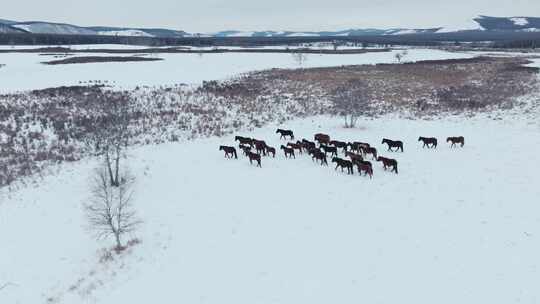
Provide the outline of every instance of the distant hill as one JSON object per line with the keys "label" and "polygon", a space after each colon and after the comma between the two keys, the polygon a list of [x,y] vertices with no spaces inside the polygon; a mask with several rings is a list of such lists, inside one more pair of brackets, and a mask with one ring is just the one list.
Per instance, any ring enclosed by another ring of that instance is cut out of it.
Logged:
{"label": "distant hill", "polygon": [[196,37],[218,37],[222,38],[233,37],[333,37],[380,36],[394,36],[420,34],[457,33],[475,31],[495,31],[540,32],[540,17],[499,17],[479,16],[473,20],[477,23],[467,27],[454,27],[444,26],[420,29],[414,28],[402,28],[380,29],[373,28],[359,29],[351,29],[332,31],[277,31],[273,30],[263,31],[246,31],[230,30],[211,33],[189,33],[179,30],[160,28],[139,28],[98,26],[84,27],[70,24],[39,21],[28,21],[22,22],[0,19],[0,33],[23,33],[69,35],[88,35],[134,37],[173,38]]}
{"label": "distant hill", "polygon": [[487,30],[494,30],[517,31],[540,31],[540,18],[536,17],[498,17],[480,16],[474,19],[481,27]]}

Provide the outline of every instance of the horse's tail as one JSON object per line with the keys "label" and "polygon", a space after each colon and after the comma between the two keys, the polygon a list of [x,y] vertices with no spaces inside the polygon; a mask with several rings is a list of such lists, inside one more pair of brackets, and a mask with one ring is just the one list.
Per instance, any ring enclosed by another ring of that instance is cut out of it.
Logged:
{"label": "horse's tail", "polygon": [[235,157],[235,159],[238,159],[236,149],[235,150],[234,148],[233,153]]}
{"label": "horse's tail", "polygon": [[463,147],[465,143],[465,140],[463,136],[462,139],[461,147]]}
{"label": "horse's tail", "polygon": [[394,168],[395,173],[398,174],[398,166],[396,161]]}

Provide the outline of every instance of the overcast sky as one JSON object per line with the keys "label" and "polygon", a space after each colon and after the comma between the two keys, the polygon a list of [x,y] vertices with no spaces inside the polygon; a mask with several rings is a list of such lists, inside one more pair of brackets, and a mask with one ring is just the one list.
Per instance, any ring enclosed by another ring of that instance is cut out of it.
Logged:
{"label": "overcast sky", "polygon": [[447,0],[443,1],[425,0],[275,0],[268,1],[254,0],[76,0],[21,0],[4,2],[0,11],[0,18],[20,21],[41,20],[76,24],[85,26],[99,25],[139,27],[165,27],[194,32],[208,32],[228,29],[251,30],[327,30],[374,27],[382,28],[395,27],[406,27],[417,28],[441,26],[471,26],[473,17],[481,14],[499,16],[529,16],[540,15],[540,0]]}

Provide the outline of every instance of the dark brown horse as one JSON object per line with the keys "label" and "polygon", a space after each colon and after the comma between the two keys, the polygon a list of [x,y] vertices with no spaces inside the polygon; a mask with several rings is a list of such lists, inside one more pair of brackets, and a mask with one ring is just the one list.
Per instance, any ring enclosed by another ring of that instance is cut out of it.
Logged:
{"label": "dark brown horse", "polygon": [[334,157],[332,160],[333,163],[336,163],[335,171],[339,167],[341,167],[341,171],[343,171],[343,168],[346,168],[348,174],[354,174],[353,164],[351,161],[342,159],[337,157]]}
{"label": "dark brown horse", "polygon": [[325,146],[327,145],[321,144],[320,147],[324,152],[326,156],[327,153],[331,153],[331,156],[337,157],[337,147]]}
{"label": "dark brown horse", "polygon": [[250,152],[251,150],[251,146],[247,146],[242,144],[239,144],[239,148],[243,151],[243,154],[247,156],[247,152]]}
{"label": "dark brown horse", "polygon": [[362,150],[363,148],[370,147],[370,145],[369,143],[359,142],[350,142],[346,144],[350,147],[351,147],[351,151],[358,153],[363,153]]}
{"label": "dark brown horse", "polygon": [[379,156],[377,159],[377,161],[381,161],[383,164],[385,170],[387,170],[388,167],[393,167],[392,172],[396,172],[394,173],[398,174],[398,164],[396,160]]}
{"label": "dark brown horse", "polygon": [[257,153],[262,155],[265,156],[267,155],[267,146],[265,142],[263,141],[259,141],[255,142],[255,148]]}
{"label": "dark brown horse", "polygon": [[284,138],[285,140],[288,135],[292,141],[293,139],[294,141],[294,135],[292,130],[277,129],[276,132],[280,134],[280,139]]}
{"label": "dark brown horse", "polygon": [[239,141],[240,144],[249,145],[251,147],[253,147],[253,140],[251,138],[239,136],[235,136],[235,141]]}
{"label": "dark brown horse", "polygon": [[225,153],[225,157],[227,158],[231,158],[234,156],[235,159],[239,158],[237,157],[237,153],[236,150],[234,147],[226,146],[220,146],[219,149],[220,151],[224,151]]}
{"label": "dark brown horse", "polygon": [[330,136],[326,134],[320,133],[318,133],[314,135],[314,140],[318,142],[320,144],[328,144],[330,141]]}
{"label": "dark brown horse", "polygon": [[339,141],[335,140],[331,140],[329,143],[329,145],[331,145],[337,148],[339,148],[343,149],[343,152],[347,152],[348,143],[346,142]]}
{"label": "dark brown horse", "polygon": [[295,153],[293,148],[290,148],[283,145],[281,145],[281,148],[284,152],[286,158],[293,157],[291,158],[295,158]]}
{"label": "dark brown horse", "polygon": [[314,149],[309,151],[309,152],[312,156],[312,160],[314,161],[319,160],[321,165],[325,165],[324,164],[328,166],[327,158],[325,154],[318,149]]}
{"label": "dark brown horse", "polygon": [[302,141],[297,141],[297,143],[301,144],[303,148],[306,152],[310,150],[311,149],[316,148],[316,144],[315,143],[305,139],[302,139]]}
{"label": "dark brown horse", "polygon": [[248,157],[251,165],[255,160],[257,162],[257,166],[262,168],[261,163],[261,158],[260,154],[255,153],[251,152],[248,152]]}
{"label": "dark brown horse", "polygon": [[287,143],[287,146],[295,150],[298,150],[301,155],[302,153],[302,148],[303,148],[301,144],[297,143],[289,143],[291,142]]}
{"label": "dark brown horse", "polygon": [[437,146],[437,139],[432,137],[419,137],[418,141],[422,141],[423,143],[423,147],[424,149],[427,145],[428,148],[436,148]]}
{"label": "dark brown horse", "polygon": [[266,146],[266,151],[268,155],[272,154],[272,157],[275,158],[276,150],[274,147]]}
{"label": "dark brown horse", "polygon": [[363,162],[356,162],[357,168],[360,175],[362,175],[362,172],[364,172],[364,175],[369,175],[371,180],[373,175],[373,171],[372,166],[370,162],[365,162],[361,161]]}
{"label": "dark brown horse", "polygon": [[457,144],[460,144],[462,148],[464,145],[465,141],[463,136],[458,136],[460,137],[449,137],[447,138],[447,142],[451,142],[451,147],[453,147]]}
{"label": "dark brown horse", "polygon": [[[397,152],[398,150],[402,150],[400,151],[403,152],[403,142],[401,141],[396,141],[384,138],[382,141],[382,144],[385,144],[385,142],[388,146],[388,151],[394,152]],[[393,148],[396,148],[396,150],[394,151]]]}
{"label": "dark brown horse", "polygon": [[368,154],[372,155],[372,157],[374,160],[377,159],[378,154],[377,153],[377,149],[374,147],[361,147],[362,154],[363,153],[366,157]]}
{"label": "dark brown horse", "polygon": [[363,158],[361,154],[359,154],[352,152],[347,151],[346,153],[345,151],[345,156],[349,157],[350,159],[353,163],[357,161],[363,161]]}

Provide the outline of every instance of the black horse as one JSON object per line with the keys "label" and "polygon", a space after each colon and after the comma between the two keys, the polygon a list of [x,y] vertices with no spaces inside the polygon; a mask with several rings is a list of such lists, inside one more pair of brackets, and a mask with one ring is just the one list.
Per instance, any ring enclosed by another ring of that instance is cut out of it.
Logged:
{"label": "black horse", "polygon": [[313,161],[318,160],[320,161],[321,166],[325,164],[326,165],[328,166],[327,158],[325,154],[318,149],[313,149],[308,152],[308,153],[312,155],[312,159]]}
{"label": "black horse", "polygon": [[[395,152],[399,150],[401,150],[402,153],[403,151],[403,142],[401,141],[396,141],[384,138],[382,141],[382,144],[385,144],[385,142],[388,146],[388,151]],[[396,148],[396,151],[393,150],[393,148]]]}
{"label": "black horse", "polygon": [[423,147],[424,149],[427,145],[428,148],[437,148],[437,139],[432,137],[419,137],[418,141],[422,141],[423,143]]}
{"label": "black horse", "polygon": [[292,141],[293,139],[294,141],[294,135],[292,130],[277,129],[276,132],[280,134],[280,139],[284,138],[285,140],[288,135]]}
{"label": "black horse", "polygon": [[324,152],[326,156],[327,153],[331,153],[331,156],[337,157],[337,147],[325,146],[327,145],[321,144],[320,147]]}
{"label": "black horse", "polygon": [[337,148],[342,148],[344,153],[347,152],[348,144],[349,143],[345,142],[334,140],[332,140],[328,143],[331,145]]}
{"label": "black horse", "polygon": [[261,163],[261,158],[260,154],[255,153],[251,152],[248,152],[248,157],[251,165],[255,160],[257,162],[257,166],[262,168]]}
{"label": "black horse", "polygon": [[341,167],[341,171],[343,171],[343,168],[346,168],[348,174],[354,174],[353,164],[351,161],[342,159],[337,157],[334,157],[332,160],[333,163],[336,163],[335,171],[339,167]]}
{"label": "black horse", "polygon": [[253,149],[253,139],[246,137],[239,136],[235,136],[235,141],[239,141],[240,144],[248,145],[252,147]]}
{"label": "black horse", "polygon": [[460,144],[462,148],[464,145],[465,141],[463,136],[458,136],[460,137],[449,137],[447,138],[447,142],[451,142],[451,147],[453,147],[457,144]]}
{"label": "black horse", "polygon": [[234,156],[235,159],[239,158],[237,157],[237,153],[236,150],[234,147],[226,146],[220,146],[219,149],[220,151],[224,151],[225,153],[225,157],[227,158],[231,158]]}
{"label": "black horse", "polygon": [[274,147],[266,146],[266,150],[267,154],[268,155],[272,154],[272,157],[275,158],[276,150]]}

